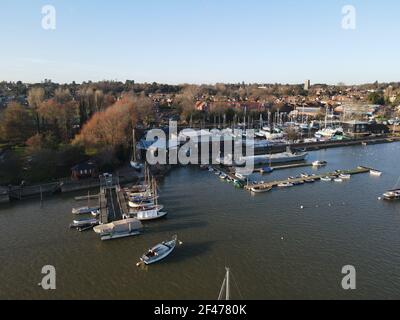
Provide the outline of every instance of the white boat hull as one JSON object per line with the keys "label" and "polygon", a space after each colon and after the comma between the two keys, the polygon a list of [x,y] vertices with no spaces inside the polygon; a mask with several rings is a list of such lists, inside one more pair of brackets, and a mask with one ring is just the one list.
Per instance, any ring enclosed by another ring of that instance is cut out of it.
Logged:
{"label": "white boat hull", "polygon": [[163,217],[167,216],[168,213],[166,212],[158,212],[157,216],[148,217],[144,217],[140,218],[140,217],[137,218],[138,220],[143,222],[144,221],[149,221],[163,218]]}
{"label": "white boat hull", "polygon": [[131,231],[133,232],[125,233],[115,233],[103,235],[101,236],[101,240],[104,241],[116,239],[128,237],[140,235],[142,233],[139,231]]}
{"label": "white boat hull", "polygon": [[272,163],[279,163],[296,162],[303,161],[307,158],[308,154],[306,153],[297,154],[285,153],[280,153],[282,154],[262,155],[250,157],[244,157],[240,160],[244,163],[244,162],[248,162],[254,161],[255,166],[256,165]]}

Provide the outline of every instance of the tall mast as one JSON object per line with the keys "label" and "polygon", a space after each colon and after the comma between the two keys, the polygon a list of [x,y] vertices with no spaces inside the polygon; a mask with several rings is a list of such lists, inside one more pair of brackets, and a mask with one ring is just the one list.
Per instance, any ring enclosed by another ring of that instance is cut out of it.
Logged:
{"label": "tall mast", "polygon": [[223,294],[225,290],[225,300],[230,300],[230,268],[226,268],[226,274],[223,281],[220,292],[218,298],[218,300],[223,300]]}
{"label": "tall mast", "polygon": [[136,141],[135,134],[135,130],[133,127],[133,156],[132,158],[135,163],[136,161]]}
{"label": "tall mast", "polygon": [[230,269],[228,268],[226,268],[226,299],[227,301],[230,300]]}

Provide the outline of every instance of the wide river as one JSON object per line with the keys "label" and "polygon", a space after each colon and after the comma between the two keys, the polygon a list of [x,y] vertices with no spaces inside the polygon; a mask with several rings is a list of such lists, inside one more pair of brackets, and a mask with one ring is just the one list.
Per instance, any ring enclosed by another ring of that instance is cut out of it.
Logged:
{"label": "wide river", "polygon": [[[319,182],[254,196],[225,182],[221,182],[215,174],[192,167],[174,169],[160,185],[160,200],[169,214],[167,219],[147,224],[142,236],[104,242],[92,231],[80,233],[67,228],[72,219],[71,208],[80,205],[73,199],[77,194],[62,195],[45,199],[42,209],[38,201],[26,201],[0,207],[0,299],[217,299],[225,273],[225,265],[232,269],[231,288],[232,299],[400,299],[400,203],[377,200],[384,191],[395,186],[400,174],[400,143],[349,147],[310,152],[310,161],[317,159],[328,161],[328,166],[318,171],[332,171],[338,169],[350,169],[362,165],[374,167],[385,172],[380,178],[365,174],[356,175],[349,181],[341,183]],[[147,268],[138,268],[134,265],[148,248],[171,237],[175,234],[184,242],[168,259]],[[345,264],[355,266],[357,273],[357,289],[349,292],[342,289],[342,268]],[[41,269],[45,265],[53,265],[56,269],[56,290],[45,291],[38,284],[42,279]],[[310,167],[278,171],[262,177],[254,175],[253,179],[266,180],[284,178],[304,172],[318,172]]]}

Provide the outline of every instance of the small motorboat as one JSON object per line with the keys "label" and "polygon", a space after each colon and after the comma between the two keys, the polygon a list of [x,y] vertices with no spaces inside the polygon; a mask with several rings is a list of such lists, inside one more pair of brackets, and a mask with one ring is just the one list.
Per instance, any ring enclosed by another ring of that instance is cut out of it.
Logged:
{"label": "small motorboat", "polygon": [[[141,261],[136,265],[139,266],[143,263],[147,265],[153,264],[160,261],[164,259],[172,253],[176,247],[178,240],[177,236],[176,235],[169,241],[165,241],[159,244],[158,244],[152,248],[145,254],[140,258]],[[180,245],[183,242],[179,242]]]}
{"label": "small motorboat", "polygon": [[270,192],[272,189],[272,187],[265,188],[261,187],[254,186],[256,187],[253,187],[250,189],[252,193],[263,193]]}
{"label": "small motorboat", "polygon": [[215,170],[210,166],[209,165],[208,170],[209,172],[213,172]]}
{"label": "small motorboat", "polygon": [[327,182],[331,182],[332,180],[332,178],[327,176],[323,177],[321,177],[321,181]]}
{"label": "small motorboat", "polygon": [[340,173],[339,178],[346,180],[347,180],[351,179],[351,175],[349,174],[341,174]]}
{"label": "small motorboat", "polygon": [[292,187],[295,185],[292,183],[288,182],[285,182],[278,184],[278,187],[283,188]]}
{"label": "small motorboat", "polygon": [[304,173],[300,174],[301,179],[302,178],[306,178],[310,176],[307,174]]}
{"label": "small motorboat", "polygon": [[100,209],[99,207],[90,207],[86,206],[88,207],[73,208],[72,210],[72,214],[79,215],[91,214],[93,212],[91,211],[96,211]]}
{"label": "small motorboat", "polygon": [[222,173],[219,175],[219,178],[222,180],[226,180],[228,177],[226,174]]}
{"label": "small motorboat", "polygon": [[400,189],[396,190],[391,190],[383,194],[383,198],[386,200],[392,201],[395,200],[399,200],[400,198]]}
{"label": "small motorboat", "polygon": [[313,179],[307,179],[303,181],[306,183],[313,183],[317,180]]}
{"label": "small motorboat", "polygon": [[321,167],[327,165],[327,162],[325,161],[316,161],[312,162],[312,165],[315,167]]}
{"label": "small motorboat", "polygon": [[377,170],[370,170],[370,174],[374,176],[381,176],[382,174],[382,172]]}
{"label": "small motorboat", "polygon": [[271,173],[275,170],[271,167],[264,167],[260,169],[260,173],[263,174],[267,173]]}
{"label": "small motorboat", "polygon": [[80,228],[93,227],[99,224],[99,222],[97,219],[93,218],[89,218],[85,219],[76,219],[70,224],[70,228]]}
{"label": "small motorboat", "polygon": [[337,182],[343,182],[343,179],[339,177],[337,178],[335,178],[334,181]]}

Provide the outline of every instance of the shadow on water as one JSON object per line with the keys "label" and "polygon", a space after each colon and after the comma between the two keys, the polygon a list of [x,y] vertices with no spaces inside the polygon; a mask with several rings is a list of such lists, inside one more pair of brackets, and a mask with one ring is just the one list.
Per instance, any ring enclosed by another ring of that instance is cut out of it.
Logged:
{"label": "shadow on water", "polygon": [[175,249],[176,251],[168,260],[169,263],[176,263],[192,259],[195,257],[201,256],[208,252],[212,247],[215,242],[216,241],[204,241],[206,242],[202,242],[194,243],[184,242]]}
{"label": "shadow on water", "polygon": [[151,225],[147,224],[145,225],[145,229],[146,231],[154,233],[159,232],[172,232],[177,233],[177,231],[182,230],[186,230],[196,228],[204,228],[206,227],[210,224],[206,222],[190,222],[186,223],[183,223],[166,225]]}

